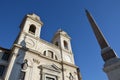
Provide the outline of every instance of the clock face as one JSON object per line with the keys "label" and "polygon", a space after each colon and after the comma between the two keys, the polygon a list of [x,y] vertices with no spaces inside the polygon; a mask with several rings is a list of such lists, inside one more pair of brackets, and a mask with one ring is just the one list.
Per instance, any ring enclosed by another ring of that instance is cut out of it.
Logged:
{"label": "clock face", "polygon": [[72,63],[70,56],[66,55],[65,56],[65,61]]}
{"label": "clock face", "polygon": [[31,47],[31,48],[35,46],[34,40],[30,38],[26,38],[25,41],[26,45],[25,43],[26,47]]}

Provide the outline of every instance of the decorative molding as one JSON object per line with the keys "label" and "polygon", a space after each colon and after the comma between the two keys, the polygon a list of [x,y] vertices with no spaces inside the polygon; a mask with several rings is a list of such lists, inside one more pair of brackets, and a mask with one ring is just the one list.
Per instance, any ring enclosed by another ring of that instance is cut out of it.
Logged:
{"label": "decorative molding", "polygon": [[[40,65],[39,68],[45,69],[51,71],[52,72],[53,71],[54,72],[61,73],[61,69],[57,66],[54,64],[50,65]],[[47,73],[49,73],[48,71]],[[45,73],[46,73],[46,72],[45,71]]]}
{"label": "decorative molding", "polygon": [[[38,20],[38,16],[34,14],[35,16],[35,17],[32,15],[28,15],[26,16],[34,21],[39,23],[39,25],[40,23],[42,27],[43,23],[39,18]],[[37,18],[37,19],[36,20],[36,18]]]}
{"label": "decorative molding", "polygon": [[33,62],[38,63],[36,64],[40,64],[40,61],[36,59],[33,58]]}

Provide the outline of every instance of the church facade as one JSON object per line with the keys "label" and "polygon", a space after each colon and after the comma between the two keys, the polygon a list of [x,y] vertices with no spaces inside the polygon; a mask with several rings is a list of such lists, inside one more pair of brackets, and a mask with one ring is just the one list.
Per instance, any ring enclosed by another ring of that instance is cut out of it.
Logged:
{"label": "church facade", "polygon": [[[51,43],[44,40],[40,38],[41,29],[43,24],[43,23],[40,19],[40,17],[35,14],[29,14],[25,16],[20,26],[20,30],[19,34],[16,39],[11,49],[7,49],[0,47],[0,80],[82,80],[82,77],[81,77],[79,68],[75,65],[74,59],[74,55],[72,51],[71,40],[70,36],[64,31],[62,30],[58,30],[53,37],[52,41]],[[103,35],[99,28],[92,17],[90,13],[86,10],[86,14],[88,19],[90,23],[96,38],[101,49],[101,55],[103,59],[104,63],[103,70],[106,74],[107,75],[109,80],[120,80],[120,59],[115,52],[110,46]]]}
{"label": "church facade", "polygon": [[51,43],[44,40],[40,38],[41,29],[43,24],[43,23],[40,19],[40,17],[35,14],[29,14],[25,16],[20,26],[20,31],[18,36],[13,44],[11,49],[7,49],[0,47],[0,80],[82,80],[80,75],[80,71],[78,67],[75,65],[74,60],[74,55],[72,51],[71,43],[70,39],[71,39],[69,35],[64,31],[60,30],[57,31],[54,36]]}

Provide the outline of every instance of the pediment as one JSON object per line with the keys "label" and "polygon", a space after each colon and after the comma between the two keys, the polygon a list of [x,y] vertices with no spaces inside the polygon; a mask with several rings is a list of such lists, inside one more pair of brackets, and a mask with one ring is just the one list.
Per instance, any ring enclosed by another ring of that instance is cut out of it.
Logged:
{"label": "pediment", "polygon": [[57,72],[59,72],[60,74],[61,70],[58,66],[57,66],[54,64],[50,65],[40,65],[39,68],[46,69]]}

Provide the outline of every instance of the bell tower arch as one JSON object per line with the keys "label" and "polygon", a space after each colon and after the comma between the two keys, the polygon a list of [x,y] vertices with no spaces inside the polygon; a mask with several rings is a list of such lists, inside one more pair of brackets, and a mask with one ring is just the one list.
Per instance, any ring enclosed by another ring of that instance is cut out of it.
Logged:
{"label": "bell tower arch", "polygon": [[34,37],[38,37],[39,39],[40,36],[41,28],[43,24],[41,20],[40,21],[40,17],[35,14],[30,14],[26,15],[22,22],[20,26],[21,31],[34,36]]}

